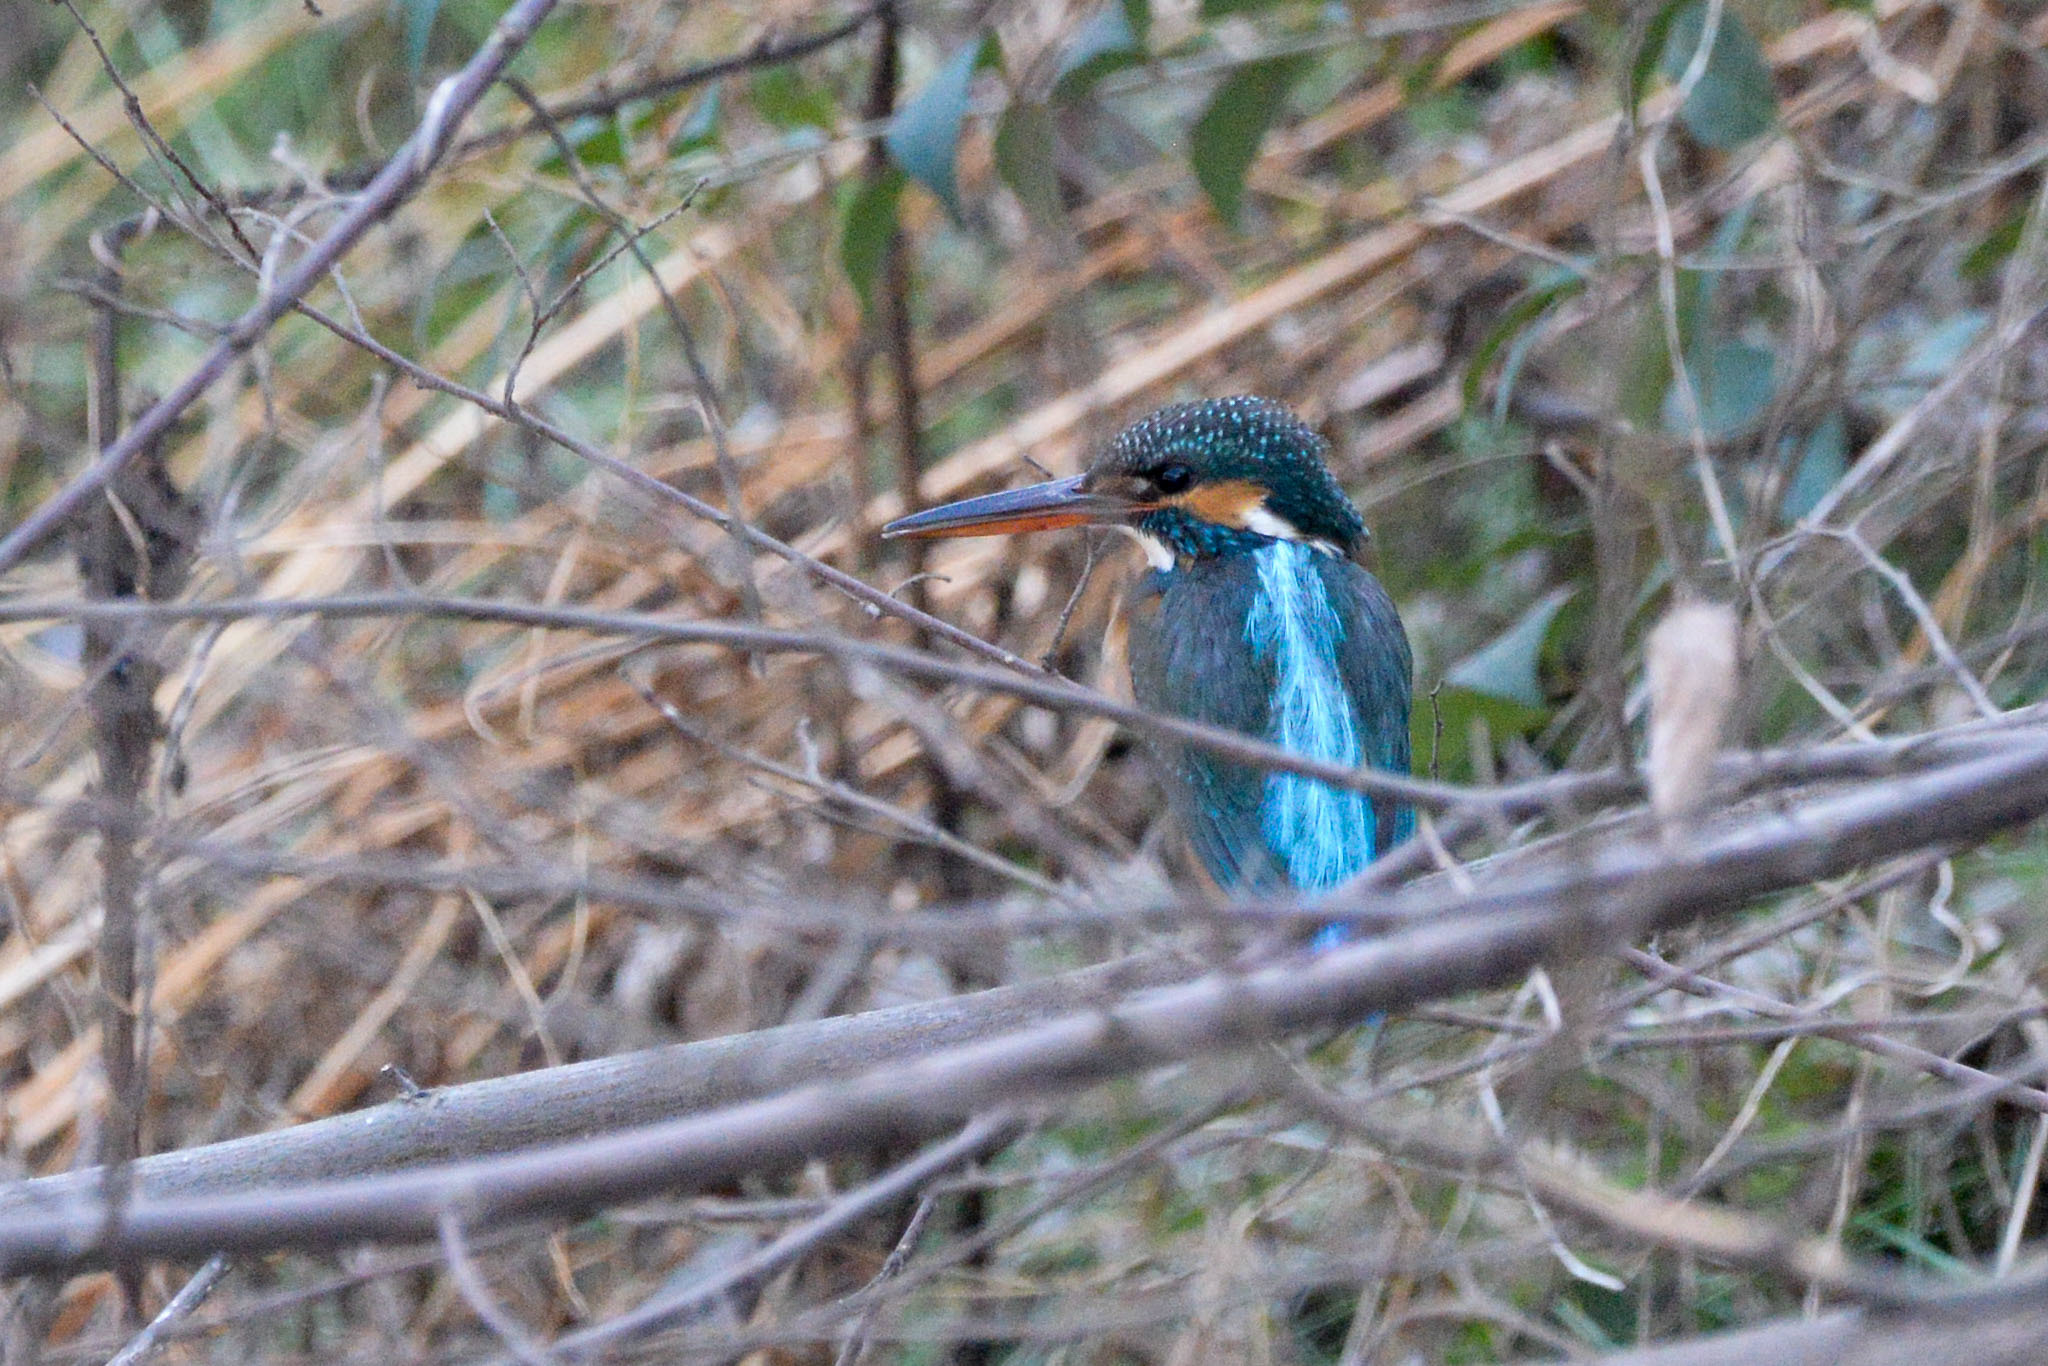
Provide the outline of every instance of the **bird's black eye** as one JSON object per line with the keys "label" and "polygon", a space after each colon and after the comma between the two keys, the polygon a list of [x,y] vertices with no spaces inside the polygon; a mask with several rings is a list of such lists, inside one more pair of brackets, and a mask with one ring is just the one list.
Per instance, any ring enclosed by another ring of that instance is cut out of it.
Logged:
{"label": "bird's black eye", "polygon": [[1153,472],[1152,479],[1157,488],[1163,493],[1170,495],[1182,493],[1192,485],[1194,478],[1193,472],[1188,465],[1178,462],[1171,462],[1160,467]]}

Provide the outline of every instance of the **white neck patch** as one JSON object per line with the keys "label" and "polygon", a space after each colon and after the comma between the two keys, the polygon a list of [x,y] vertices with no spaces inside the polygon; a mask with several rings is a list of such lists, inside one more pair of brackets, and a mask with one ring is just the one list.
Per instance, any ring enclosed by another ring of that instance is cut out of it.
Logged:
{"label": "white neck patch", "polygon": [[1248,508],[1243,514],[1244,528],[1257,534],[1287,541],[1300,542],[1306,539],[1294,525],[1283,517],[1271,511],[1262,501]]}
{"label": "white neck patch", "polygon": [[1244,513],[1244,529],[1272,538],[1306,545],[1316,551],[1333,558],[1343,558],[1341,550],[1334,544],[1324,539],[1307,537],[1287,519],[1270,510],[1262,500]]}
{"label": "white neck patch", "polygon": [[1128,525],[1117,525],[1116,529],[1130,536],[1140,547],[1149,565],[1154,569],[1164,571],[1173,569],[1177,562],[1175,554],[1165,542],[1154,536]]}

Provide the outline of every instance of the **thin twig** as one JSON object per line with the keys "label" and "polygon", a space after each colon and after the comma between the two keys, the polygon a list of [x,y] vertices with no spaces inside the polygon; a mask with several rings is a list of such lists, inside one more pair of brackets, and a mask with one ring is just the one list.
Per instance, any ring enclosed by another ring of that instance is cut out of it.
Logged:
{"label": "thin twig", "polygon": [[510,1351],[523,1366],[555,1366],[553,1355],[532,1337],[498,1304],[468,1250],[460,1217],[453,1207],[442,1211],[438,1220],[438,1236],[444,1263],[459,1292],[479,1319]]}
{"label": "thin twig", "polygon": [[876,1320],[884,1303],[879,1292],[898,1276],[908,1262],[937,1203],[933,1191],[923,1194],[882,1266],[859,1293],[868,1300],[868,1306],[836,1355],[834,1366],[858,1366],[866,1353]]}
{"label": "thin twig", "polygon": [[227,333],[173,389],[138,417],[123,436],[0,539],[0,573],[15,565],[145,448],[165,434],[178,417],[266,335],[272,325],[290,311],[369,230],[392,214],[421,187],[446,146],[447,140],[555,6],[558,0],[516,0],[469,63],[439,86],[418,129],[369,184],[348,211],[230,326]]}
{"label": "thin twig", "polygon": [[1068,904],[1079,904],[1074,893],[1026,868],[980,848],[901,807],[814,772],[806,772],[722,740],[703,727],[689,720],[678,707],[658,695],[647,680],[628,674],[629,683],[677,732],[739,763],[818,792],[833,802],[872,815],[904,834],[945,851],[1047,897]]}
{"label": "thin twig", "polygon": [[142,1366],[160,1347],[165,1334],[176,1327],[199,1307],[231,1269],[232,1264],[225,1255],[216,1253],[205,1262],[147,1325],[107,1362],[105,1366]]}
{"label": "thin twig", "polygon": [[[744,531],[749,527],[739,474],[732,456],[728,431],[716,388],[702,358],[694,331],[642,244],[643,231],[606,202],[591,179],[574,145],[542,102],[520,79],[507,77],[505,84],[533,113],[535,119],[555,145],[586,203],[611,227],[653,287],[677,340],[690,376],[695,402],[711,442],[729,523],[727,530],[739,547],[738,568],[743,612],[747,619],[760,620],[762,604]],[[517,359],[507,373],[503,396],[508,407],[516,407]],[[529,353],[545,322],[542,310],[536,301],[529,341],[520,358]]]}
{"label": "thin twig", "polygon": [[711,1302],[773,1276],[855,1222],[905,1198],[953,1168],[1009,1143],[1026,1127],[1019,1111],[1006,1108],[969,1122],[953,1139],[937,1144],[878,1178],[834,1200],[829,1206],[739,1262],[699,1282],[661,1293],[601,1324],[564,1337],[555,1344],[556,1351],[578,1355],[674,1326]]}
{"label": "thin twig", "polygon": [[1854,528],[1815,527],[1817,534],[1840,540],[1855,550],[1867,566],[1890,584],[1918,623],[1930,647],[1982,716],[1994,718],[2000,711],[1986,692],[1983,684],[1960,658],[1939,621],[1908,575],[1887,560]]}

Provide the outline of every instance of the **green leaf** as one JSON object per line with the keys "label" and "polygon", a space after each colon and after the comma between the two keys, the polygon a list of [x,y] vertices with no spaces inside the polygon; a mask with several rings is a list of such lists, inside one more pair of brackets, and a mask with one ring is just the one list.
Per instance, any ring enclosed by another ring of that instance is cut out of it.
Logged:
{"label": "green leaf", "polygon": [[1849,1223],[1851,1227],[1899,1253],[1908,1261],[1917,1261],[1930,1270],[1960,1281],[1974,1280],[1978,1274],[1974,1267],[1938,1247],[1918,1232],[1891,1224],[1876,1214],[1865,1213],[1854,1216]]}
{"label": "green leaf", "polygon": [[1206,20],[1214,20],[1234,14],[1250,13],[1271,7],[1277,0],[1202,0],[1200,9],[1201,17]]}
{"label": "green leaf", "polygon": [[1147,0],[1110,0],[1078,30],[1062,56],[1052,85],[1052,98],[1064,103],[1084,98],[1103,77],[1144,61],[1150,15]]}
{"label": "green leaf", "polygon": [[2015,211],[1991,231],[1966,254],[1958,268],[1958,274],[1964,281],[1986,278],[2011,257],[2018,248],[2025,226],[2026,210]]}
{"label": "green leaf", "polygon": [[891,166],[862,185],[849,200],[842,220],[840,250],[841,264],[865,311],[873,309],[875,285],[897,226],[897,205],[907,179],[901,170]]}
{"label": "green leaf", "polygon": [[1538,709],[1546,703],[1537,668],[1551,623],[1576,590],[1562,585],[1545,594],[1503,633],[1452,669],[1446,676],[1447,683]]}
{"label": "green leaf", "polygon": [[1620,379],[1617,397],[1620,414],[1637,430],[1653,430],[1661,420],[1662,406],[1673,378],[1664,320],[1653,300],[1648,306],[1637,307],[1628,328],[1633,334],[1620,349],[1617,367]]}
{"label": "green leaf", "polygon": [[[571,122],[562,129],[564,138],[574,150],[578,161],[585,166],[620,166],[625,160],[625,141],[616,117],[586,115]],[[544,174],[567,174],[567,163],[558,151],[541,161],[539,168]]]}
{"label": "green leaf", "polygon": [[625,160],[625,143],[617,118],[604,118],[600,127],[592,131],[577,147],[578,158],[587,166],[621,166]]}
{"label": "green leaf", "polygon": [[[1680,122],[1701,145],[1718,149],[1733,148],[1768,130],[1776,121],[1776,104],[1771,72],[1756,41],[1731,6],[1724,6],[1704,72],[1679,112]],[[1693,0],[1672,17],[1664,45],[1663,66],[1668,77],[1677,82],[1689,67],[1704,36],[1708,0]]]}
{"label": "green leaf", "polygon": [[672,158],[715,146],[719,137],[719,121],[722,110],[720,88],[714,85],[698,99],[670,142],[668,152]]}
{"label": "green leaf", "polygon": [[[1600,1321],[1578,1304],[1571,1295],[1559,1296],[1551,1306],[1553,1316],[1571,1333],[1596,1351],[1604,1353],[1618,1351],[1622,1344],[1630,1340],[1629,1336],[1617,1337],[1607,1331]],[[1573,1286],[1574,1292],[1591,1287]]]}
{"label": "green leaf", "polygon": [[1471,776],[1471,743],[1475,720],[1485,722],[1486,733],[1497,740],[1511,735],[1531,735],[1549,720],[1549,711],[1448,683],[1437,687],[1431,695],[1417,698],[1411,712],[1411,746],[1416,771],[1452,781],[1465,781]]}
{"label": "green leaf", "polygon": [[[1466,369],[1462,384],[1465,408],[1469,411],[1476,409],[1486,373],[1493,360],[1503,347],[1520,335],[1557,303],[1582,292],[1586,281],[1583,276],[1565,273],[1549,280],[1533,284],[1512,302],[1498,321],[1482,339]],[[1495,422],[1503,419],[1512,386],[1512,376],[1504,370],[1495,405]]]}
{"label": "green leaf", "polygon": [[1956,368],[1966,353],[1982,334],[1989,320],[1985,311],[1972,309],[1962,312],[1916,332],[1900,370],[1901,377],[1932,382],[1945,377]]}
{"label": "green leaf", "polygon": [[1264,136],[1285,105],[1291,87],[1309,66],[1306,57],[1290,56],[1250,63],[1238,69],[1220,86],[1190,132],[1190,156],[1194,175],[1222,220],[1233,228],[1237,225],[1242,204],[1245,179]]}
{"label": "green leaf", "polygon": [[1644,28],[1640,46],[1636,51],[1628,77],[1626,92],[1626,107],[1633,113],[1639,114],[1642,101],[1648,94],[1652,76],[1662,62],[1673,19],[1680,9],[1685,7],[1685,0],[1667,0],[1650,18]]}
{"label": "green leaf", "polygon": [[1847,468],[1847,428],[1839,410],[1832,410],[1808,437],[1781,500],[1781,516],[1787,524],[1795,523],[1807,514],[1841,478]]}
{"label": "green leaf", "polygon": [[778,66],[759,72],[751,83],[752,102],[757,114],[783,132],[809,127],[830,131],[837,126],[839,109],[830,91],[805,81],[793,66]]}
{"label": "green leaf", "polygon": [[[1722,341],[1709,344],[1701,355],[1688,360],[1703,432],[1709,437],[1722,438],[1746,429],[1763,416],[1775,393],[1775,357],[1769,350],[1740,341]],[[1681,434],[1689,431],[1675,376],[1664,406],[1663,420],[1666,430]]]}
{"label": "green leaf", "polygon": [[[1705,343],[1727,272],[1716,269],[1681,269],[1678,276],[1680,345],[1689,357]],[[1757,201],[1751,198],[1734,207],[1715,231],[1706,254],[1710,261],[1723,262],[1733,258],[1739,250],[1753,219]]]}
{"label": "green leaf", "polygon": [[441,8],[442,0],[401,0],[405,21],[404,45],[406,62],[413,80],[417,81],[423,68],[433,28]]}
{"label": "green leaf", "polygon": [[955,169],[958,140],[968,105],[974,75],[982,66],[999,61],[1000,52],[993,35],[983,35],[955,52],[928,81],[895,113],[884,141],[891,157],[902,169],[933,192],[957,221],[961,216]]}
{"label": "green leaf", "polygon": [[1031,218],[1042,226],[1055,226],[1065,218],[1054,161],[1056,133],[1050,112],[1044,104],[1019,101],[1009,107],[1000,120],[994,144],[995,165],[1001,178],[1013,190]]}

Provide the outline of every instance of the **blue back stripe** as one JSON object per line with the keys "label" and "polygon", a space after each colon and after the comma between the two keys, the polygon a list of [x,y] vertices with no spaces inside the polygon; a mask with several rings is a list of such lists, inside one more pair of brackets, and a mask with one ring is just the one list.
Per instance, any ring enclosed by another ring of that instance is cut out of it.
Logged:
{"label": "blue back stripe", "polygon": [[[1257,657],[1273,661],[1274,684],[1268,738],[1283,748],[1327,762],[1356,766],[1362,759],[1355,709],[1337,660],[1346,624],[1332,605],[1312,547],[1283,539],[1253,552],[1258,576],[1254,600],[1244,624],[1245,641]],[[1268,774],[1261,814],[1265,844],[1294,887],[1308,892],[1334,886],[1357,874],[1373,859],[1375,817],[1369,798],[1299,775]]]}

